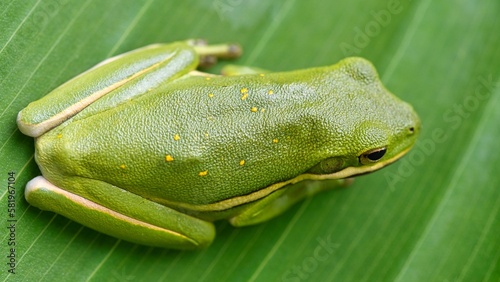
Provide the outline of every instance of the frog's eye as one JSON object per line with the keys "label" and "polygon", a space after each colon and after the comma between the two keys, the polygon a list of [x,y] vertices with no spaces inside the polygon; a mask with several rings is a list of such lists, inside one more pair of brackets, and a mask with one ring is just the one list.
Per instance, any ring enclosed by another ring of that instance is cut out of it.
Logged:
{"label": "frog's eye", "polygon": [[386,152],[386,148],[384,147],[381,148],[373,149],[366,152],[360,155],[359,158],[360,163],[364,165],[376,162],[380,160],[385,154]]}

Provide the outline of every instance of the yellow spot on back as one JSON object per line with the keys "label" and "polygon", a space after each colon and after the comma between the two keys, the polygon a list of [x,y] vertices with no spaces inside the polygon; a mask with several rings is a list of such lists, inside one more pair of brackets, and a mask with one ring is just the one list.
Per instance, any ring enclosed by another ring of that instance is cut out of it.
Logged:
{"label": "yellow spot on back", "polygon": [[206,176],[208,174],[208,170],[203,171],[199,172],[199,174],[197,175],[202,176]]}
{"label": "yellow spot on back", "polygon": [[261,77],[264,77],[266,75],[262,73],[258,75]]}
{"label": "yellow spot on back", "polygon": [[245,100],[248,96],[248,88],[241,88],[240,92],[243,94],[241,98],[241,100]]}
{"label": "yellow spot on back", "polygon": [[256,107],[252,107],[251,110],[253,112],[257,112],[258,110],[258,108]]}
{"label": "yellow spot on back", "polygon": [[165,159],[167,162],[171,162],[175,160],[174,159],[171,155],[166,155]]}
{"label": "yellow spot on back", "polygon": [[122,169],[125,169],[126,168],[125,164],[121,164],[119,167]]}
{"label": "yellow spot on back", "polygon": [[214,94],[213,93],[209,93],[208,96],[210,98],[214,97]]}
{"label": "yellow spot on back", "polygon": [[207,77],[204,79],[209,80],[211,79],[211,77]]}
{"label": "yellow spot on back", "polygon": [[245,164],[245,160],[241,160],[239,163],[240,166],[243,166]]}
{"label": "yellow spot on back", "polygon": [[62,138],[63,135],[60,133],[57,135],[57,138]]}
{"label": "yellow spot on back", "polygon": [[209,137],[209,136],[208,132],[205,132],[204,136],[205,134],[205,137]]}
{"label": "yellow spot on back", "polygon": [[174,136],[174,140],[176,141],[180,140],[180,138],[179,134],[175,134]]}
{"label": "yellow spot on back", "polygon": [[266,111],[265,110],[264,108],[261,108],[261,111],[262,113]]}
{"label": "yellow spot on back", "polygon": [[273,90],[269,90],[268,93],[270,95],[274,94]]}
{"label": "yellow spot on back", "polygon": [[277,143],[280,141],[276,138],[272,140],[273,143]]}

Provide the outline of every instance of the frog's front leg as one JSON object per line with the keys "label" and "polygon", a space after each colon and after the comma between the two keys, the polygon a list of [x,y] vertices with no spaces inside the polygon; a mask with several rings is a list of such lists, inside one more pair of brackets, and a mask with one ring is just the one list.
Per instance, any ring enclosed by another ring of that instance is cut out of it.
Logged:
{"label": "frog's front leg", "polygon": [[[68,177],[64,180],[73,186],[62,189],[50,183],[44,177],[40,176],[30,181],[26,187],[25,196],[29,203],[41,209],[55,212],[91,228],[106,234],[128,241],[151,246],[178,249],[200,249],[209,245],[215,237],[215,229],[212,223],[195,218],[118,188],[105,182],[79,177]],[[77,190],[78,194],[74,192],[71,190]]]}
{"label": "frog's front leg", "polygon": [[279,215],[291,207],[291,206],[307,197],[309,197],[321,192],[350,185],[353,181],[352,177],[347,179],[340,179],[317,181],[307,180],[286,186],[268,196],[249,205],[239,214],[229,219],[230,223],[234,226],[243,226],[257,224],[266,221]]}

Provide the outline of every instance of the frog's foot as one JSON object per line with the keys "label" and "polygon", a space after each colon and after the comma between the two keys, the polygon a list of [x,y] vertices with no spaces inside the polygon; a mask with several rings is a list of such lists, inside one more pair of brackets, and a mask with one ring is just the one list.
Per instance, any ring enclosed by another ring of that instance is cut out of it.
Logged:
{"label": "frog's foot", "polygon": [[[71,187],[60,188],[47,181],[44,177],[39,176],[28,182],[25,192],[25,197],[30,204],[41,209],[55,212],[100,232],[128,241],[151,246],[178,249],[199,249],[208,246],[213,240],[215,236],[215,229],[212,223],[195,218],[144,198],[107,183],[101,181],[76,177],[70,177]],[[68,190],[67,188],[75,189],[78,193]]]}
{"label": "frog's foot", "polygon": [[208,45],[206,41],[198,39],[194,39],[192,40],[188,40],[188,44],[192,46],[199,55],[200,57],[200,61],[199,66],[205,68],[214,65],[217,61],[218,58],[223,59],[233,59],[237,58],[241,56],[242,52],[240,45],[236,44],[226,44]]}
{"label": "frog's foot", "polygon": [[232,225],[237,226],[243,226],[257,224],[266,221],[279,215],[291,207],[291,206],[307,197],[309,197],[321,192],[341,187],[345,187],[349,185],[353,182],[353,178],[346,179],[341,179],[317,181],[313,181],[307,180],[286,186],[268,196],[249,205],[239,214],[229,220]]}

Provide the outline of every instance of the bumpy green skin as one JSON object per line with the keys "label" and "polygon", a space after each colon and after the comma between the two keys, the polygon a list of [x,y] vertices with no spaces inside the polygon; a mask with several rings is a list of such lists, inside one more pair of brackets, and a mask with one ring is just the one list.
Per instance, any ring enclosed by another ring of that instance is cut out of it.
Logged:
{"label": "bumpy green skin", "polygon": [[[198,65],[198,55],[194,49],[181,42],[150,51],[149,59],[125,56],[71,81],[20,113],[19,123],[33,125],[50,118],[86,96],[154,64],[161,66],[124,84],[79,112],[71,118],[38,137],[36,141],[36,159],[44,178],[59,188],[122,214],[178,232],[185,232],[187,237],[196,237],[194,247],[204,247],[214,238],[213,228],[210,223],[194,218],[187,213],[208,221],[231,217],[235,225],[254,224],[265,219],[243,220],[245,209],[267,210],[271,205],[264,201],[245,200],[245,196],[309,172],[326,175],[348,167],[371,166],[360,163],[359,156],[372,149],[386,147],[388,151],[379,162],[389,162],[413,145],[420,126],[417,115],[409,105],[399,100],[384,88],[371,64],[362,58],[348,58],[335,65],[290,72],[242,75],[223,77],[206,77],[187,74]],[[133,227],[120,226],[109,229],[110,224],[92,224],[100,217],[87,216],[84,207],[64,215],[109,234],[139,243],[178,248],[193,248],[192,244],[159,237],[154,243],[134,235],[123,236],[122,230]],[[44,204],[45,199],[61,202],[46,191],[33,193],[33,202],[45,209],[56,210],[52,205]],[[231,207],[210,211],[210,204],[231,200],[240,196],[244,201]],[[186,226],[171,226],[173,221],[185,222]],[[197,210],[198,206],[208,205],[208,210]],[[175,213],[165,220],[163,213]],[[287,185],[278,192],[287,191]],[[201,221],[191,225],[191,220]]]}

